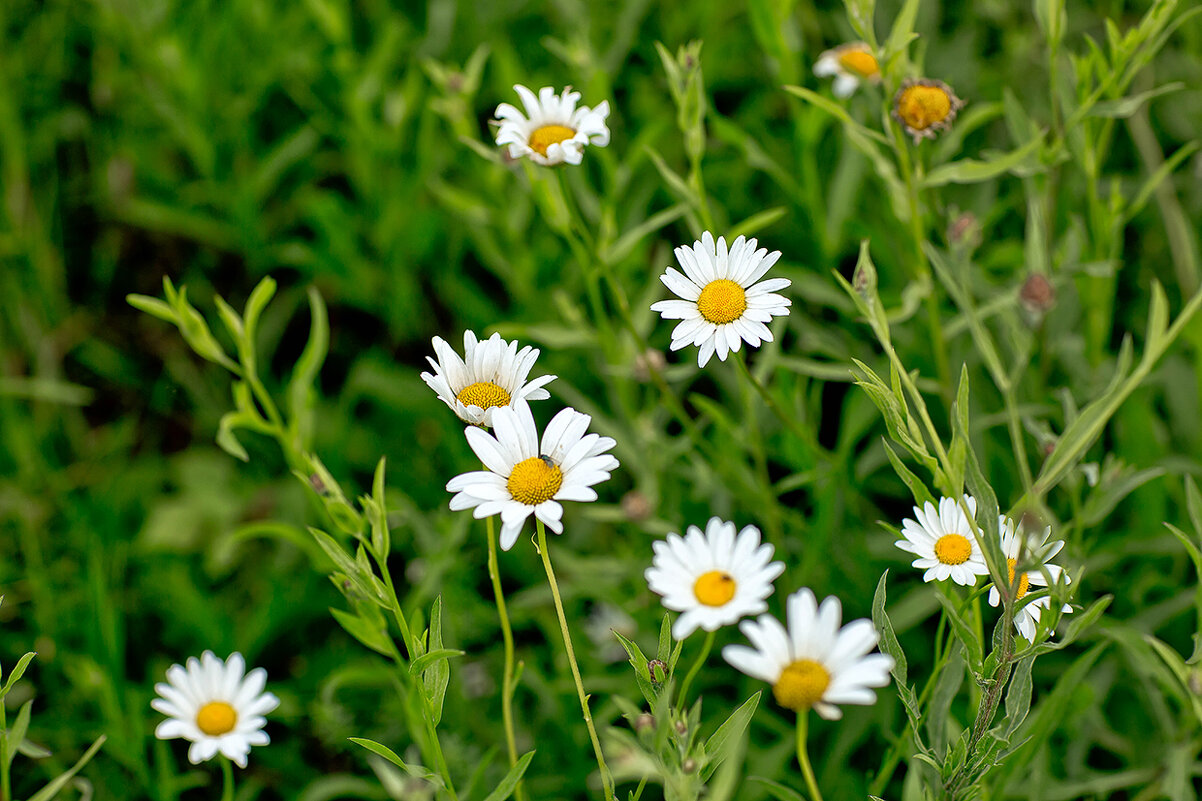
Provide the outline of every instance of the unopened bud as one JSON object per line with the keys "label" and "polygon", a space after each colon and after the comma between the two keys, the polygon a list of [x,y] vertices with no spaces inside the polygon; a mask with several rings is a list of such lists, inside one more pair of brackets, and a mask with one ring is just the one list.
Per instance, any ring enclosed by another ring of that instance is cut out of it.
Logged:
{"label": "unopened bud", "polygon": [[314,473],[310,475],[309,480],[310,485],[314,492],[320,496],[324,496],[328,491],[325,482],[319,474]]}
{"label": "unopened bud", "polygon": [[637,381],[644,383],[651,380],[652,372],[661,373],[666,367],[666,358],[661,350],[649,349],[635,355],[632,367],[632,374]]}
{"label": "unopened bud", "polygon": [[682,771],[686,774],[693,774],[697,769],[697,761],[691,758],[686,758],[682,764]]}
{"label": "unopened bud", "polygon": [[978,220],[972,212],[963,212],[953,217],[948,226],[947,237],[949,244],[954,248],[974,249],[981,243],[981,227]]}
{"label": "unopened bud", "polygon": [[648,670],[650,674],[652,682],[657,684],[661,684],[666,680],[667,674],[667,665],[663,661],[656,659],[648,661]]}
{"label": "unopened bud", "polygon": [[1055,306],[1056,296],[1054,287],[1045,275],[1038,273],[1033,273],[1027,279],[1020,290],[1019,297],[1024,307],[1029,313],[1042,316]]}
{"label": "unopened bud", "polygon": [[632,490],[623,495],[620,503],[622,511],[628,520],[632,522],[639,522],[647,519],[652,513],[651,503],[645,495],[637,490]]}
{"label": "unopened bud", "polygon": [[686,722],[683,720],[678,720],[675,725],[676,732],[680,735],[684,735],[687,733],[688,729]]}
{"label": "unopened bud", "polygon": [[639,732],[647,731],[655,727],[655,717],[648,713],[642,713],[637,718],[634,725],[635,730]]}
{"label": "unopened bud", "polygon": [[458,93],[463,89],[464,83],[464,76],[457,71],[451,73],[447,76],[446,87],[449,93]]}

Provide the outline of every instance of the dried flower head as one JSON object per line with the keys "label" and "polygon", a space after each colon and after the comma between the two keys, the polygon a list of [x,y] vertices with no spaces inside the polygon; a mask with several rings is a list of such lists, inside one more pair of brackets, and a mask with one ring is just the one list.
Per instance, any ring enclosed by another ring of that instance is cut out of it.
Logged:
{"label": "dried flower head", "polygon": [[964,106],[965,101],[956,96],[951,87],[941,81],[928,79],[907,79],[900,87],[894,98],[892,115],[914,139],[915,145],[925,137],[933,138],[938,131],[949,128],[959,109]]}

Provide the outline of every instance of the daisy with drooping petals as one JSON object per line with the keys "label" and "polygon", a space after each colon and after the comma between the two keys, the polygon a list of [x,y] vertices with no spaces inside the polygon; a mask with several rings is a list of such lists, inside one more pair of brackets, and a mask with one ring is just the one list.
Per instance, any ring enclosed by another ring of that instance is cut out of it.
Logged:
{"label": "daisy with drooping petals", "polygon": [[[1015,572],[1020,556],[1024,564],[1034,564],[1034,568],[1019,575],[1015,601],[1020,601],[1027,595],[1031,587],[1049,587],[1049,578],[1055,583],[1063,573],[1066,584],[1070,579],[1062,568],[1049,562],[1065,546],[1063,541],[1048,542],[1052,527],[1047,527],[1041,535],[1026,534],[1021,524],[999,514],[999,531],[1002,550],[1007,559],[1008,577],[1012,586],[1015,581]],[[1030,601],[1016,610],[1014,622],[1018,632],[1032,643],[1036,638],[1039,620],[1043,610],[1050,608],[1051,597],[1046,596]],[[996,607],[1002,602],[999,589],[995,586],[990,588],[989,605]],[[1071,613],[1072,607],[1066,604],[1062,606],[1062,613]]]}
{"label": "daisy with drooping petals", "polygon": [[784,570],[783,562],[771,562],[775,547],[767,543],[762,544],[759,530],[753,526],[744,527],[736,536],[734,523],[714,517],[709,520],[704,533],[697,526],[689,526],[685,538],[671,532],[665,541],[655,541],[653,565],[644,572],[650,590],[662,596],[666,609],[682,613],[673,624],[672,635],[678,640],[683,640],[699,627],[710,633],[743,617],[767,611],[766,599],[774,590],[772,583]]}
{"label": "daisy with drooping petals", "polygon": [[244,769],[251,746],[269,744],[269,736],[263,729],[266,722],[264,716],[279,706],[279,699],[271,692],[265,692],[266,670],[257,668],[245,674],[245,662],[241,654],[236,652],[223,662],[210,651],[205,651],[200,659],[189,658],[185,667],[175,663],[166,671],[167,682],[156,683],[155,689],[160,697],[151,701],[151,707],[169,717],[154,730],[159,739],[183,738],[191,741],[187,758],[194,764],[209,760],[219,752]]}
{"label": "daisy with drooping petals", "polygon": [[555,375],[546,375],[527,382],[527,377],[541,351],[528,345],[519,350],[516,342],[508,342],[495,333],[487,340],[479,342],[473,331],[464,331],[464,359],[460,358],[447,342],[438,337],[431,340],[438,360],[427,357],[435,373],[423,372],[420,377],[436,392],[439,398],[465,422],[491,427],[494,408],[511,407],[530,401],[550,398],[549,393],[542,387],[555,379]]}
{"label": "daisy with drooping petals", "polygon": [[872,704],[877,700],[872,688],[887,686],[894,661],[886,654],[870,653],[880,638],[870,619],[857,619],[840,628],[842,606],[836,597],[827,597],[819,607],[811,590],[804,588],[787,598],[787,629],[769,613],[741,623],[739,628],[755,647],[729,645],[722,650],[725,660],[745,674],[770,683],[777,704],[802,714],[812,708],[822,717],[829,720],[839,719],[843,714],[836,704]]}
{"label": "daisy with drooping petals", "polygon": [[592,486],[608,479],[610,472],[618,467],[619,461],[608,453],[616,444],[612,438],[586,433],[592,417],[566,407],[551,420],[539,441],[537,429],[528,405],[513,407],[497,407],[493,417],[494,435],[474,426],[466,429],[467,441],[487,469],[461,474],[447,483],[446,490],[456,493],[449,504],[452,511],[473,508],[476,519],[501,514],[500,545],[509,551],[528,517],[533,514],[555,533],[562,533],[562,500],[590,502],[598,498]]}
{"label": "daisy with drooping petals", "polygon": [[933,139],[938,131],[948,129],[965,102],[956,95],[951,87],[941,81],[928,79],[906,79],[894,97],[892,115],[917,144],[925,137]]}
{"label": "daisy with drooping petals", "polygon": [[682,300],[660,300],[650,307],[664,318],[682,320],[673,331],[670,349],[674,351],[691,344],[699,347],[698,364],[702,368],[716,352],[720,360],[725,360],[729,352],[738,352],[744,339],[752,347],[774,339],[766,324],[774,316],[786,316],[792,301],[774,293],[791,285],[791,280],[783,278],[759,280],[777,261],[782,254],[757,248],[757,240],[737,237],[728,250],[725,238],[719,237],[716,243],[711,232],[705,232],[700,240],[689,246],[676,247],[675,255],[685,274],[669,267],[660,280]]}
{"label": "daisy with drooping petals", "polygon": [[609,108],[607,100],[591,110],[588,106],[576,106],[582,95],[566,87],[558,97],[552,87],[541,87],[537,99],[531,90],[522,85],[515,85],[514,89],[520,97],[525,108],[525,114],[510,103],[502,103],[496,108],[495,115],[501,122],[496,136],[496,145],[508,145],[508,155],[514,159],[528,157],[539,165],[550,166],[565,162],[574,165],[581,163],[585,145],[605,147],[611,137],[606,124]]}
{"label": "daisy with drooping petals", "polygon": [[[938,509],[928,501],[923,508],[913,507],[916,520],[904,519],[901,535],[905,538],[895,542],[896,547],[917,555],[911,566],[926,570],[922,579],[927,582],[951,578],[955,583],[965,586],[974,586],[977,576],[988,574],[988,569],[964,511],[954,498],[940,498]],[[973,516],[976,512],[976,500],[965,494],[964,500]]]}
{"label": "daisy with drooping petals", "polygon": [[851,42],[822,53],[814,64],[813,71],[817,77],[835,77],[832,87],[833,94],[840,98],[846,98],[856,91],[861,82],[880,83],[881,73],[878,61],[869,46],[862,42]]}

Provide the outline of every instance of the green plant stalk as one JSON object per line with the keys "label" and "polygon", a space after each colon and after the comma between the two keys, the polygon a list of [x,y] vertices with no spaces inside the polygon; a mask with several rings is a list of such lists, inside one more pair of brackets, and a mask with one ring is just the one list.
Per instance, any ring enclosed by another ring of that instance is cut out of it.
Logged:
{"label": "green plant stalk", "polygon": [[801,768],[806,785],[811,795],[810,801],[823,801],[807,752],[808,718],[809,710],[797,711],[796,745],[798,762]]}
{"label": "green plant stalk", "polygon": [[538,549],[545,569],[552,594],[570,667],[585,721],[598,765],[606,801],[615,801],[614,782],[606,763],[599,739],[594,724],[575,655],[558,586],[551,562],[543,522],[536,518]]}
{"label": "green plant stalk", "polygon": [[220,757],[223,779],[223,785],[221,801],[233,801],[235,794],[235,790],[232,763],[228,758],[223,755]]}
{"label": "green plant stalk", "polygon": [[733,360],[744,377],[758,393],[775,415],[790,432],[804,442],[813,450],[817,451],[818,446],[811,432],[807,431],[799,425],[794,417],[790,415],[781,407],[776,399],[763,384],[750,370],[746,363],[744,355],[741,351],[733,354]]}
{"label": "green plant stalk", "polygon": [[[515,687],[514,676],[515,664],[514,641],[499,574],[494,517],[490,516],[486,518],[488,553],[488,571],[492,583],[502,634],[504,649],[504,661],[502,683],[502,715],[510,766],[516,765],[518,757],[517,753],[512,704],[513,695]],[[519,781],[514,794],[518,801],[522,801],[525,795],[523,783]]]}
{"label": "green plant stalk", "polygon": [[0,801],[12,801],[11,790],[11,781],[9,773],[9,752],[8,731],[5,700],[0,697],[0,731],[3,735],[0,739]]}
{"label": "green plant stalk", "polygon": [[683,709],[687,709],[687,695],[693,681],[709,657],[716,637],[716,630],[707,632],[701,649],[696,660],[686,675],[682,683],[678,696],[677,705]]}

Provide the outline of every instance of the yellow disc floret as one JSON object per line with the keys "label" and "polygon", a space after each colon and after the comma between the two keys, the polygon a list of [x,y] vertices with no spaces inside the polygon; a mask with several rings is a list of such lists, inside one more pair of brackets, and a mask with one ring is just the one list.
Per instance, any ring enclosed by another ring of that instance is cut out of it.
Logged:
{"label": "yellow disc floret", "polygon": [[563,474],[559,466],[547,458],[542,456],[528,458],[515,465],[507,481],[507,488],[512,498],[522,504],[534,506],[551,499],[563,484]]}
{"label": "yellow disc floret", "polygon": [[915,85],[902,90],[897,105],[898,113],[905,124],[914,129],[921,130],[944,121],[951,112],[952,104],[948,93],[940,87],[921,85]]}
{"label": "yellow disc floret", "polygon": [[467,406],[476,406],[486,410],[490,408],[508,406],[511,401],[511,397],[505,389],[494,383],[485,381],[471,384],[463,388],[457,395],[457,400]]}
{"label": "yellow disc floret", "polygon": [[529,137],[528,146],[533,150],[545,157],[550,146],[572,138],[576,134],[575,130],[565,126],[554,124],[548,124],[534,130]]}
{"label": "yellow disc floret", "polygon": [[777,703],[786,708],[795,711],[807,710],[821,700],[831,681],[831,673],[821,664],[811,659],[802,659],[790,663],[782,672],[781,676],[773,686],[773,693]]}
{"label": "yellow disc floret", "polygon": [[735,595],[737,588],[737,583],[731,575],[723,571],[714,570],[702,574],[696,581],[693,588],[695,597],[701,604],[712,607],[720,607],[729,602]]}
{"label": "yellow disc floret", "polygon": [[197,711],[196,725],[204,734],[215,737],[223,735],[233,730],[237,721],[237,712],[230,704],[222,701],[214,701],[206,704]]}
{"label": "yellow disc floret", "polygon": [[698,311],[705,320],[715,324],[725,324],[740,318],[747,307],[745,290],[737,283],[728,279],[717,279],[708,283],[702,290],[697,302]]}
{"label": "yellow disc floret", "polygon": [[[1027,593],[1029,589],[1029,581],[1027,573],[1024,572],[1019,579],[1017,590],[1015,596],[1015,600],[1022,599]],[[1007,559],[1009,585],[1014,586],[1015,576],[1016,560],[1012,558]]]}
{"label": "yellow disc floret", "polygon": [[873,54],[867,50],[859,47],[844,49],[837,57],[840,66],[859,77],[869,79],[877,77],[880,73],[879,64]]}
{"label": "yellow disc floret", "polygon": [[963,535],[952,533],[941,537],[934,543],[934,552],[936,557],[941,563],[949,565],[959,565],[965,563],[970,558],[972,551],[971,543]]}

